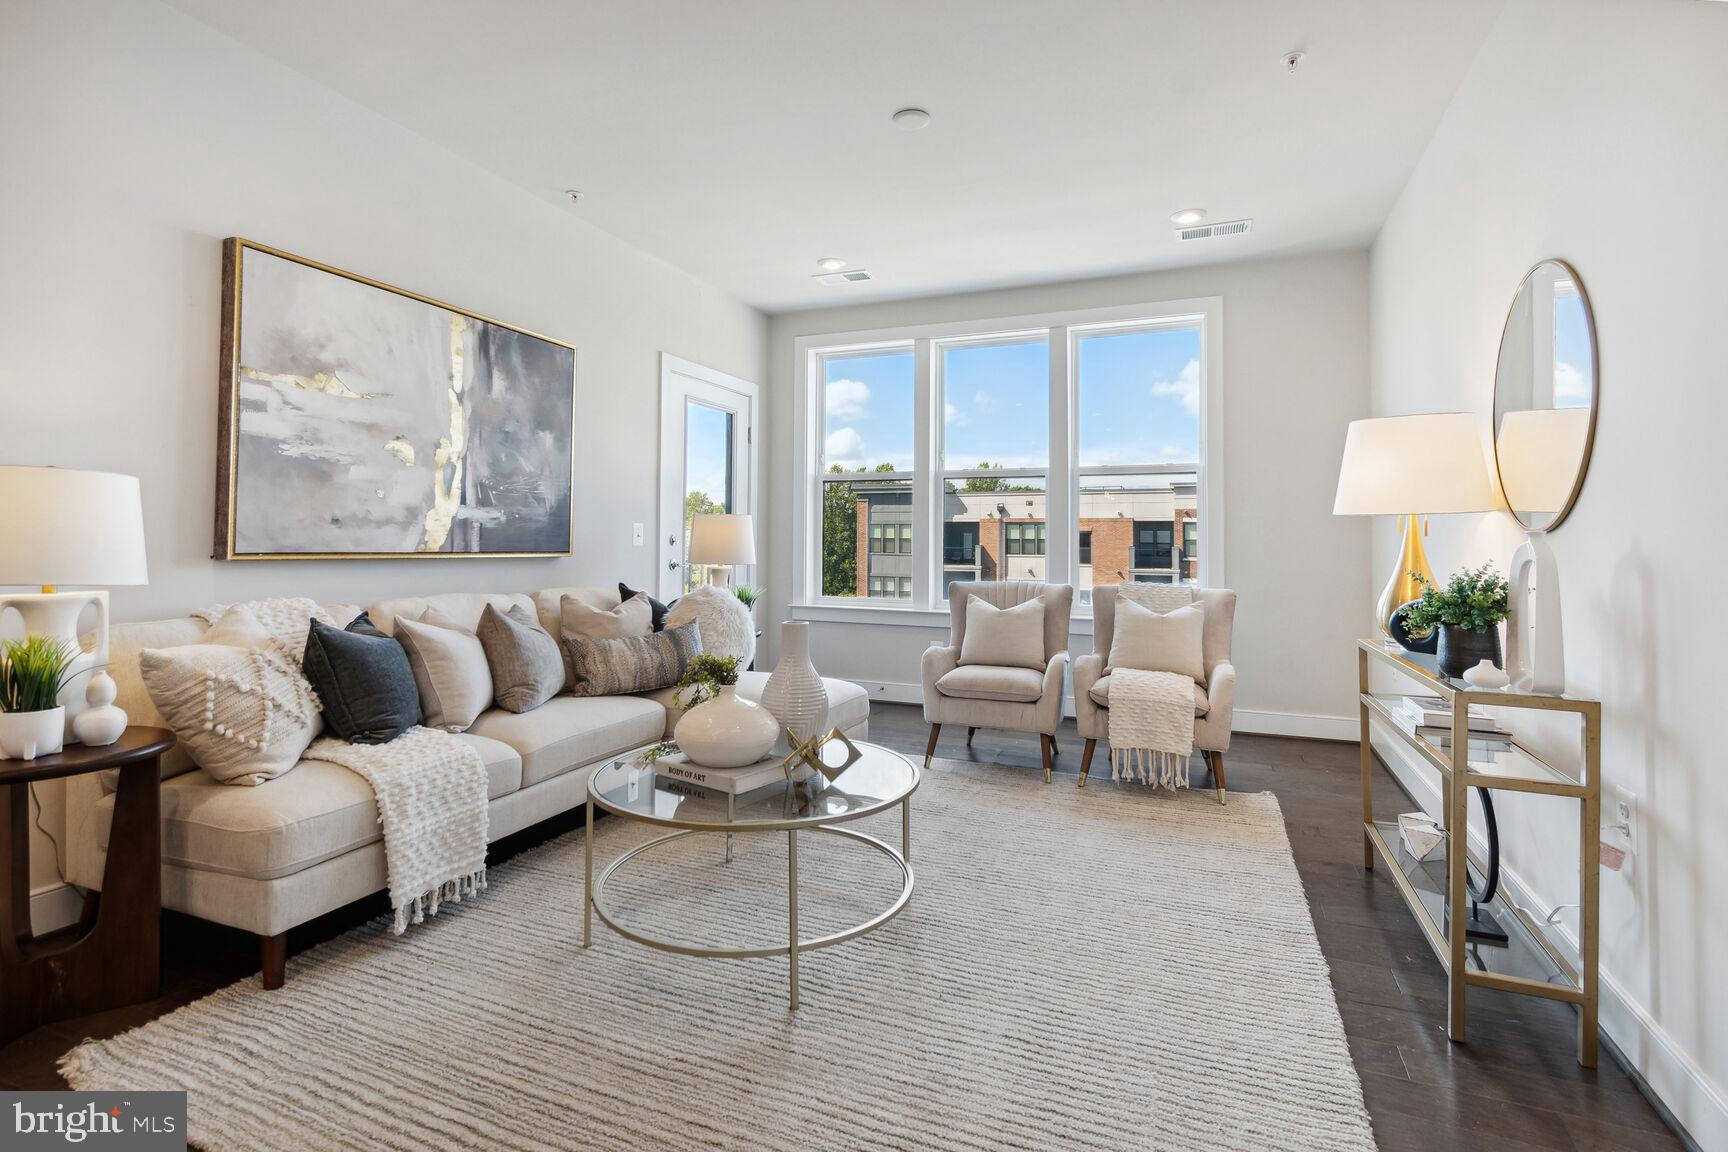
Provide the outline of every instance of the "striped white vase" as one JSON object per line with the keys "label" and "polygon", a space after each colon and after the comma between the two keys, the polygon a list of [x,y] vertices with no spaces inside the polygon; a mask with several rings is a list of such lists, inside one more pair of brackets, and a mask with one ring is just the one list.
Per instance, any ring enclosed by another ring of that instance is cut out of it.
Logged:
{"label": "striped white vase", "polygon": [[[780,659],[763,690],[761,702],[774,716],[783,729],[791,728],[802,740],[825,730],[829,707],[826,689],[809,656],[809,623],[787,621],[782,623]],[[778,747],[787,744],[783,730]]]}

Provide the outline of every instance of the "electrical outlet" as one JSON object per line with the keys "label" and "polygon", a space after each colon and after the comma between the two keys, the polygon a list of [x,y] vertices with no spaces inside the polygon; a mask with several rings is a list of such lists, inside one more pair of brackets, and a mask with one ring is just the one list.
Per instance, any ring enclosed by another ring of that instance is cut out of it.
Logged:
{"label": "electrical outlet", "polygon": [[645,525],[642,523],[633,523],[632,543],[636,546],[642,546],[645,541]]}
{"label": "electrical outlet", "polygon": [[1613,823],[1623,827],[1630,842],[1636,843],[1636,812],[1637,796],[1624,786],[1616,785],[1614,791]]}

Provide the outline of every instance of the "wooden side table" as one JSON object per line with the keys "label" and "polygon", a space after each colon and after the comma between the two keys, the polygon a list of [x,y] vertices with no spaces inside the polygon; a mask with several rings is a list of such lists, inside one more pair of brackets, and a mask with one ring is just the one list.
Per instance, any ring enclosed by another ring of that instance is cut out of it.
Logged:
{"label": "wooden side table", "polygon": [[[0,760],[0,982],[0,1046],[46,1023],[153,999],[159,994],[161,881],[160,824],[160,757],[176,743],[173,734],[161,728],[129,727],[116,743],[100,749],[71,745],[64,752],[27,761]],[[101,891],[87,893],[79,924],[37,938],[31,926],[29,866],[30,784],[118,767],[120,776]]]}

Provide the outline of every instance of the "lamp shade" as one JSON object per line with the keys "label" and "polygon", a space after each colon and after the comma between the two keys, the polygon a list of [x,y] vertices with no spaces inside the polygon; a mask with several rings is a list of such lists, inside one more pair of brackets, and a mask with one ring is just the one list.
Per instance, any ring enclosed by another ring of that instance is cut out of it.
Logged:
{"label": "lamp shade", "polygon": [[1587,407],[1507,411],[1503,416],[1496,442],[1496,455],[1502,487],[1510,508],[1521,513],[1556,513],[1565,507],[1575,487],[1588,438],[1591,412]]}
{"label": "lamp shade", "polygon": [[752,516],[745,514],[710,514],[696,516],[693,521],[689,544],[689,561],[694,564],[709,565],[750,565],[756,562]]}
{"label": "lamp shade", "polygon": [[44,467],[0,466],[0,585],[68,585],[91,586],[138,585],[148,582],[139,481],[135,476]]}
{"label": "lamp shade", "polygon": [[1475,417],[1468,413],[1441,413],[1358,420],[1349,425],[1334,506],[1334,515],[1389,515],[1488,512],[1500,507],[1487,473]]}

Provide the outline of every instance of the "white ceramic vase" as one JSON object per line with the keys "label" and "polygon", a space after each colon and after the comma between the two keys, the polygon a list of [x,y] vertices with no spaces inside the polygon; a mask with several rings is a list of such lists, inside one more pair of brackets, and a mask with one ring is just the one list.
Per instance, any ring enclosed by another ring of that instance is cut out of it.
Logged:
{"label": "white ceramic vase", "polygon": [[40,756],[56,754],[63,750],[65,726],[65,707],[57,707],[52,709],[19,713],[0,713],[0,759],[32,760]]}
{"label": "white ceramic vase", "polygon": [[821,678],[811,661],[809,653],[809,626],[807,622],[787,621],[782,623],[780,658],[762,693],[761,702],[782,728],[791,728],[802,741],[825,730],[829,711],[829,700]]}
{"label": "white ceramic vase", "polygon": [[674,740],[694,764],[708,768],[733,768],[756,763],[764,757],[774,745],[778,730],[773,716],[761,705],[736,697],[736,686],[726,686],[713,698],[686,712],[674,728]]}
{"label": "white ceramic vase", "polygon": [[117,694],[117,686],[106,671],[98,670],[91,678],[86,691],[86,708],[73,718],[71,727],[76,740],[88,747],[103,747],[113,744],[124,732],[128,722],[127,713],[113,704]]}
{"label": "white ceramic vase", "polygon": [[1508,673],[1497,667],[1489,659],[1483,659],[1464,672],[1463,679],[1472,688],[1486,690],[1495,690],[1507,687],[1511,681]]}

